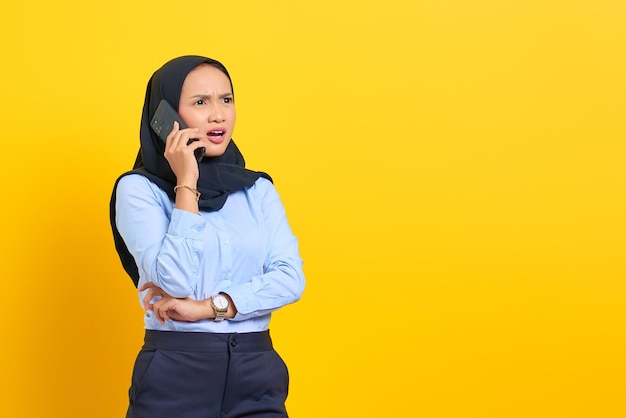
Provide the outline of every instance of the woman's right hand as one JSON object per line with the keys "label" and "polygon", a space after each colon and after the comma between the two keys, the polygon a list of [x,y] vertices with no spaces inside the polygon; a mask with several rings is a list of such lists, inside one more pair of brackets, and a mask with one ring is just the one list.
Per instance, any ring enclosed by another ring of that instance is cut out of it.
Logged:
{"label": "woman's right hand", "polygon": [[197,180],[199,176],[198,163],[194,154],[195,149],[202,147],[201,141],[192,141],[187,145],[190,140],[197,138],[198,128],[192,128],[180,129],[178,122],[174,122],[173,129],[167,137],[164,155],[177,179],[177,184],[182,184],[196,189]]}
{"label": "woman's right hand", "polygon": [[[148,290],[143,298],[143,305],[146,310],[150,310],[154,313],[157,320],[162,323],[169,319],[188,322],[194,322],[202,319],[215,318],[215,312],[210,303],[210,299],[201,300],[199,301],[188,298],[175,298],[169,295],[164,291],[152,282],[147,282],[137,289],[140,292]],[[228,313],[226,317],[231,318],[237,313],[231,300]],[[159,299],[152,303],[152,299],[156,297]]]}

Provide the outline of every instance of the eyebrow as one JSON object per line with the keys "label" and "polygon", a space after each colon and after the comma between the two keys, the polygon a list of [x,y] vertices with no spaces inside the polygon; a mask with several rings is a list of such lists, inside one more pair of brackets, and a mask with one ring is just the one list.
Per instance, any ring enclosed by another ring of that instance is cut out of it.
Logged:
{"label": "eyebrow", "polygon": [[[207,100],[205,99],[210,99],[213,97],[210,95],[198,94],[200,95],[194,95],[189,97],[191,98],[202,99]],[[233,93],[229,92],[228,93],[224,93],[219,95],[218,98],[225,98],[231,96],[233,96]]]}

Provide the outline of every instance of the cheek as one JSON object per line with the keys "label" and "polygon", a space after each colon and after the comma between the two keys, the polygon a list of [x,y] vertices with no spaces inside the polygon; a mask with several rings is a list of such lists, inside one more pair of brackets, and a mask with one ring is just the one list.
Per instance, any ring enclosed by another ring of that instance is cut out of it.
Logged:
{"label": "cheek", "polygon": [[194,116],[192,112],[185,108],[179,108],[179,112],[178,112],[181,118],[185,121],[187,125],[192,126],[193,126],[194,122]]}

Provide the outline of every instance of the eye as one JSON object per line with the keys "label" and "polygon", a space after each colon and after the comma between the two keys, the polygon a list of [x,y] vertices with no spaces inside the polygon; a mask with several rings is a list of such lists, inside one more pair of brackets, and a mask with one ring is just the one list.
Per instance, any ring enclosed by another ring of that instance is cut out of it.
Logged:
{"label": "eye", "polygon": [[201,105],[205,104],[205,101],[203,99],[200,99],[196,100],[194,104],[197,105]]}
{"label": "eye", "polygon": [[233,103],[234,100],[233,97],[224,97],[223,100],[224,103],[228,104]]}

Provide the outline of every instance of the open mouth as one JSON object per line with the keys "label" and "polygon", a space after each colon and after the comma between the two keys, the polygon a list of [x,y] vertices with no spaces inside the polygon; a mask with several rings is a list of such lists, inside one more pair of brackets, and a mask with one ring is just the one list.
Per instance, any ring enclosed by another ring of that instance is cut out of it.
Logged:
{"label": "open mouth", "polygon": [[213,130],[207,133],[208,138],[217,139],[223,136],[225,132],[226,131],[220,130]]}

